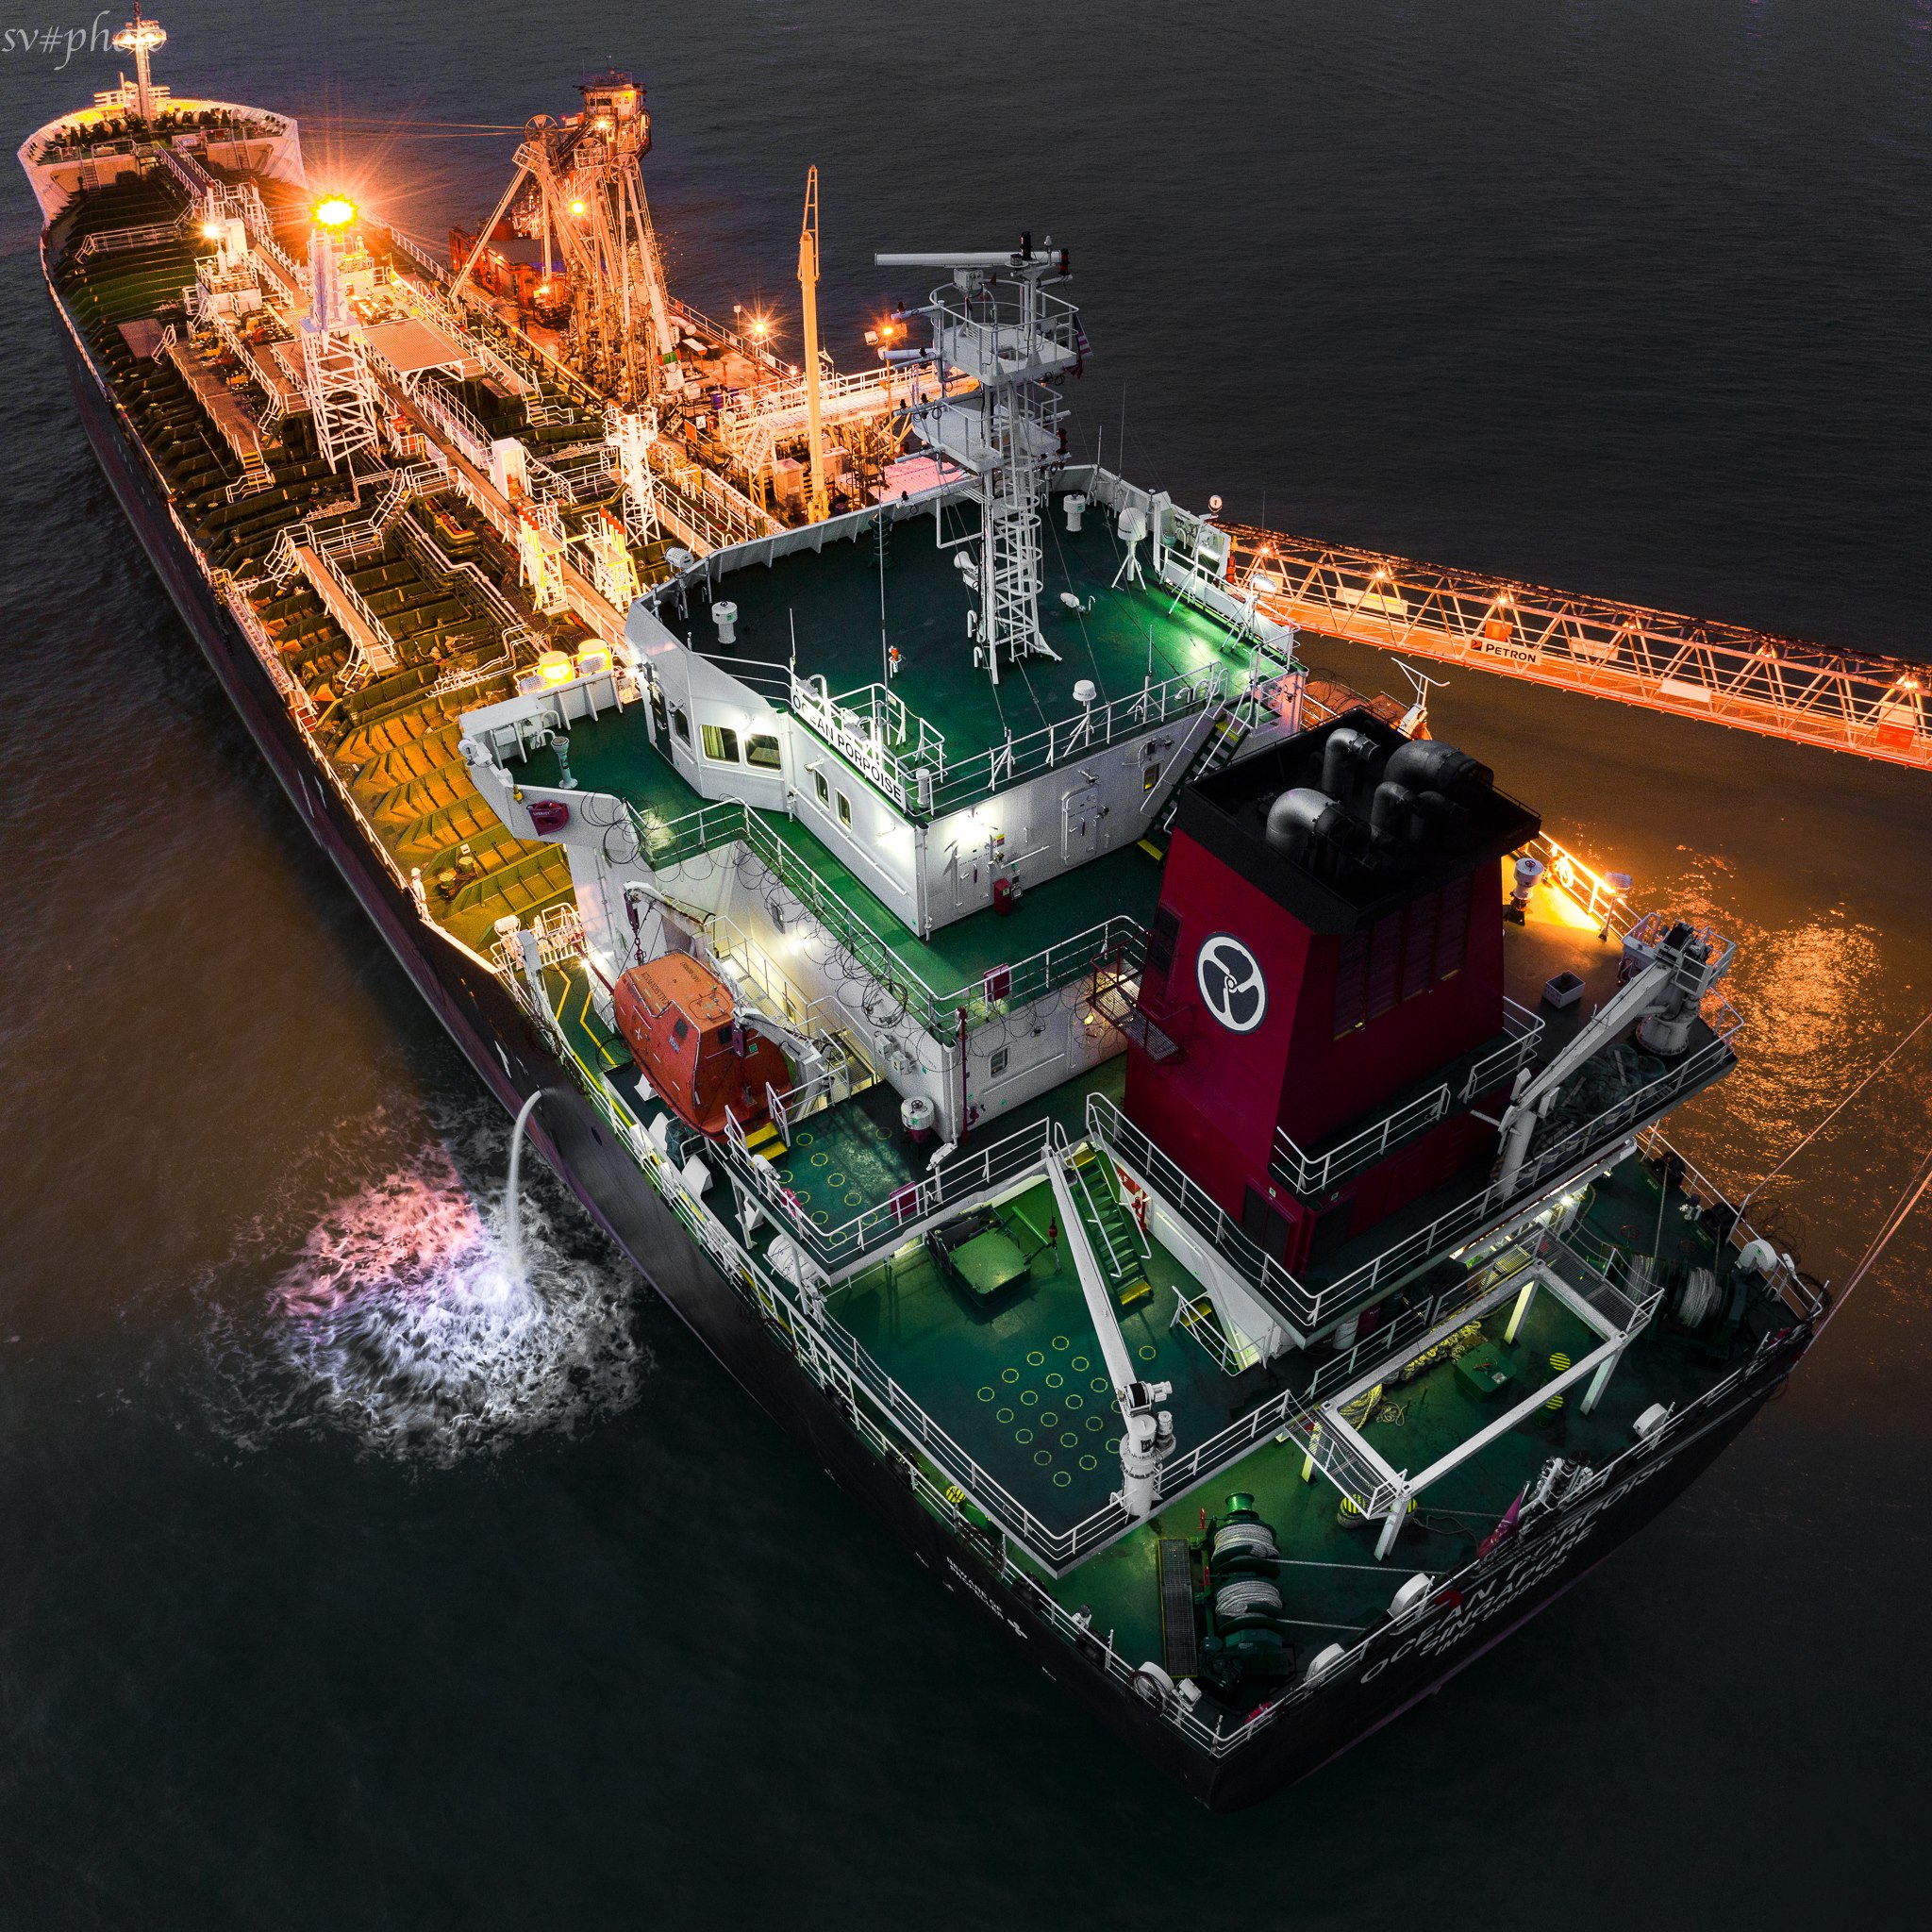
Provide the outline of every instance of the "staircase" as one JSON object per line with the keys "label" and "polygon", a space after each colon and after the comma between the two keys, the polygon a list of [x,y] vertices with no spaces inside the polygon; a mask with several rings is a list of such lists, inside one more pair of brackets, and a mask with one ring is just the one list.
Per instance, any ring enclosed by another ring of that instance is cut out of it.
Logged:
{"label": "staircase", "polygon": [[1070,1164],[1074,1184],[1071,1191],[1081,1217],[1091,1247],[1107,1278],[1108,1289],[1121,1307],[1128,1307],[1153,1293],[1144,1264],[1148,1250],[1144,1238],[1117,1197],[1109,1161],[1089,1143],[1074,1153]]}
{"label": "staircase", "polygon": [[1250,726],[1239,707],[1224,703],[1218,708],[1195,757],[1174,788],[1158,822],[1161,832],[1171,832],[1178,812],[1181,795],[1188,786],[1200,782],[1231,763],[1250,732]]}
{"label": "staircase", "polygon": [[1260,1363],[1262,1357],[1258,1345],[1225,1320],[1208,1294],[1191,1300],[1176,1290],[1176,1306],[1170,1326],[1184,1331],[1208,1353],[1224,1374],[1235,1376]]}
{"label": "staircase", "polygon": [[260,493],[275,487],[276,480],[258,442],[241,450],[242,473],[226,489],[225,501],[232,504],[246,496]]}

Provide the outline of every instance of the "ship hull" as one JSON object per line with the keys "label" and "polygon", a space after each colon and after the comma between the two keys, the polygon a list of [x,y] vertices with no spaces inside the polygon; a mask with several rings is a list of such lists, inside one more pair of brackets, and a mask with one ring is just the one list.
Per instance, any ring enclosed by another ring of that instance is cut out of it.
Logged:
{"label": "ship hull", "polygon": [[[710,1264],[496,975],[428,927],[312,759],[305,738],[171,519],[154,477],[48,280],[79,413],[105,475],[172,600],[289,799],[483,1084],[511,1114],[532,1092],[544,1092],[529,1128],[541,1152],[587,1209],[729,1374],[847,1490],[903,1536],[935,1576],[1120,1734],[1215,1809],[1244,1807],[1318,1768],[1433,1690],[1543,1607],[1668,1504],[1719,1454],[1787,1376],[1802,1342],[1767,1354],[1726,1403],[1577,1509],[1548,1511],[1530,1533],[1487,1558],[1457,1605],[1436,1603],[1401,1628],[1391,1624],[1343,1681],[1317,1685],[1243,1741],[1217,1753],[1190,1739],[1158,1707],[1143,1702],[1096,1643],[1083,1648],[1043,1621],[1030,1586],[1008,1577],[994,1553],[925,1507],[902,1466],[875,1455],[855,1432],[841,1399],[809,1380],[762,1315]],[[1407,1574],[1399,1547],[1390,1562],[1391,1591]]]}

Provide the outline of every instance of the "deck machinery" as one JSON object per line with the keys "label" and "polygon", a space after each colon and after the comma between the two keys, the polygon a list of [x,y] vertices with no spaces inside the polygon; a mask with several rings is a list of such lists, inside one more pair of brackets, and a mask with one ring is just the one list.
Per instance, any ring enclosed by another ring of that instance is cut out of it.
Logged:
{"label": "deck machinery", "polygon": [[[129,93],[41,129],[22,154],[47,219],[42,257],[83,418],[108,476],[187,621],[296,805],[484,1081],[538,1141],[662,1293],[764,1404],[907,1538],[944,1583],[1206,1801],[1236,1806],[1319,1765],[1486,1648],[1658,1510],[1781,1386],[1823,1312],[1821,1291],[1659,1136],[1660,1118],[1733,1066],[1740,1025],[1722,997],[1732,946],[1692,919],[1643,914],[1466,756],[1306,677],[1294,643],[1207,518],[1060,448],[1056,387],[1087,352],[1060,255],[1030,246],[922,257],[949,272],[912,361],[927,481],[803,528],[741,522],[639,433],[614,441],[526,334],[466,304],[376,233],[304,272],[315,223],[292,122],[225,101],[142,106]],[[303,316],[358,342],[377,399],[375,447],[330,455],[301,380]],[[681,545],[639,553],[640,594],[610,565],[641,460]],[[641,974],[653,995],[625,1030],[616,991]],[[656,393],[640,362],[623,416],[637,425]]]}

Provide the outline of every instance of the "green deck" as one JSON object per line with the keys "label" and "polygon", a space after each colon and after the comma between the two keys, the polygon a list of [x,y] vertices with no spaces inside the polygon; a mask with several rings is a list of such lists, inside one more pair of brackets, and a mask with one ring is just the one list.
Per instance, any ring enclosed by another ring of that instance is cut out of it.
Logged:
{"label": "green deck", "polygon": [[[1347,1642],[1383,1612],[1396,1588],[1419,1568],[1441,1574],[1463,1563],[1552,1456],[1601,1467],[1631,1444],[1634,1419],[1653,1403],[1685,1404],[1752,1345],[1755,1334],[1790,1321],[1780,1307],[1758,1297],[1748,1330],[1727,1347],[1720,1338],[1684,1334],[1659,1317],[1624,1354],[1594,1412],[1580,1412],[1588,1382],[1572,1385],[1556,1409],[1542,1404],[1422,1493],[1385,1561],[1374,1560],[1375,1529],[1343,1509],[1340,1496],[1319,1471],[1306,1478],[1303,1442],[1270,1440],[1059,1580],[1041,1579],[1068,1608],[1091,1608],[1095,1629],[1114,1632],[1117,1649],[1134,1660],[1162,1656],[1157,1562],[1160,1537],[1198,1538],[1203,1514],[1218,1515],[1233,1491],[1248,1492],[1291,1560],[1276,1576],[1303,1657],[1330,1641]],[[1509,1362],[1516,1379],[1491,1397],[1479,1396],[1449,1358],[1439,1359],[1405,1384],[1390,1375],[1363,1435],[1397,1471],[1417,1474],[1557,1374],[1552,1356],[1581,1361],[1600,1339],[1555,1296],[1543,1291],[1535,1297],[1513,1345],[1503,1343],[1513,1296],[1482,1320],[1484,1342]],[[1666,1198],[1654,1170],[1630,1159],[1593,1188],[1569,1238],[1580,1246],[1606,1240],[1632,1253],[1657,1253],[1660,1263],[1724,1267],[1726,1258],[1709,1230],[1677,1212],[1683,1197],[1674,1187]]]}
{"label": "green deck", "polygon": [[[1079,713],[1073,688],[1083,678],[1096,683],[1101,704],[1136,695],[1150,675],[1155,684],[1222,664],[1239,688],[1248,674],[1252,654],[1223,626],[1158,588],[1111,589],[1123,554],[1108,513],[1091,508],[1080,534],[1068,533],[1058,505],[1042,517],[1041,634],[1062,661],[1041,658],[1003,671],[999,687],[974,666],[964,621],[976,601],[962,582],[955,558],[974,549],[940,551],[929,516],[889,526],[885,546],[885,632],[903,658],[891,687],[908,708],[943,732],[950,764]],[[717,592],[739,606],[735,656],[782,665],[794,660],[800,676],[823,676],[832,696],[885,681],[880,638],[880,573],[877,542],[870,533],[856,541],[838,541],[732,571]],[[708,612],[696,609],[691,631],[697,650],[718,650]],[[964,535],[970,521],[953,512],[946,526],[949,540]],[[1059,601],[1064,591],[1094,607],[1075,614]]]}
{"label": "green deck", "polygon": [[[888,1199],[926,1172],[932,1145],[916,1148],[904,1136],[899,1120],[900,1095],[889,1083],[882,1083],[803,1121],[794,1131],[789,1154],[774,1164],[774,1172],[816,1225],[830,1228]],[[995,1110],[974,1127],[973,1136],[954,1158],[969,1162],[976,1149],[1049,1119],[1058,1122],[1071,1142],[1084,1139],[1086,1097],[1097,1091],[1119,1106],[1124,1091],[1125,1060],[1117,1057],[1083,1076],[1009,1110]]]}
{"label": "green deck", "polygon": [[[921,1241],[862,1273],[828,1301],[829,1311],[908,1392],[1010,1492],[1047,1524],[1068,1527],[1101,1507],[1120,1483],[1118,1409],[1050,1188],[1041,1180],[1002,1210],[1008,1235],[1031,1259],[1029,1282],[982,1308],[969,1292],[946,1280]],[[1155,1287],[1118,1312],[1123,1335],[1138,1374],[1174,1384],[1168,1407],[1184,1440],[1196,1441],[1223,1429],[1259,1386],[1256,1374],[1229,1378],[1194,1341],[1172,1326],[1175,1282],[1197,1293],[1184,1269],[1158,1244],[1147,1273]]]}

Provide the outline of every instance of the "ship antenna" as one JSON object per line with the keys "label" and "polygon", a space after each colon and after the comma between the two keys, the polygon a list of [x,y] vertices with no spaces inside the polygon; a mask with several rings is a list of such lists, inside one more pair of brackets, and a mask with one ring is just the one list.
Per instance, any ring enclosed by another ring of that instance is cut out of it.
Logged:
{"label": "ship antenna", "polygon": [[1432,678],[1420,672],[1404,660],[1398,658],[1394,660],[1414,690],[1415,697],[1397,727],[1405,737],[1414,738],[1426,736],[1428,695],[1430,689],[1446,687],[1447,678]]}

